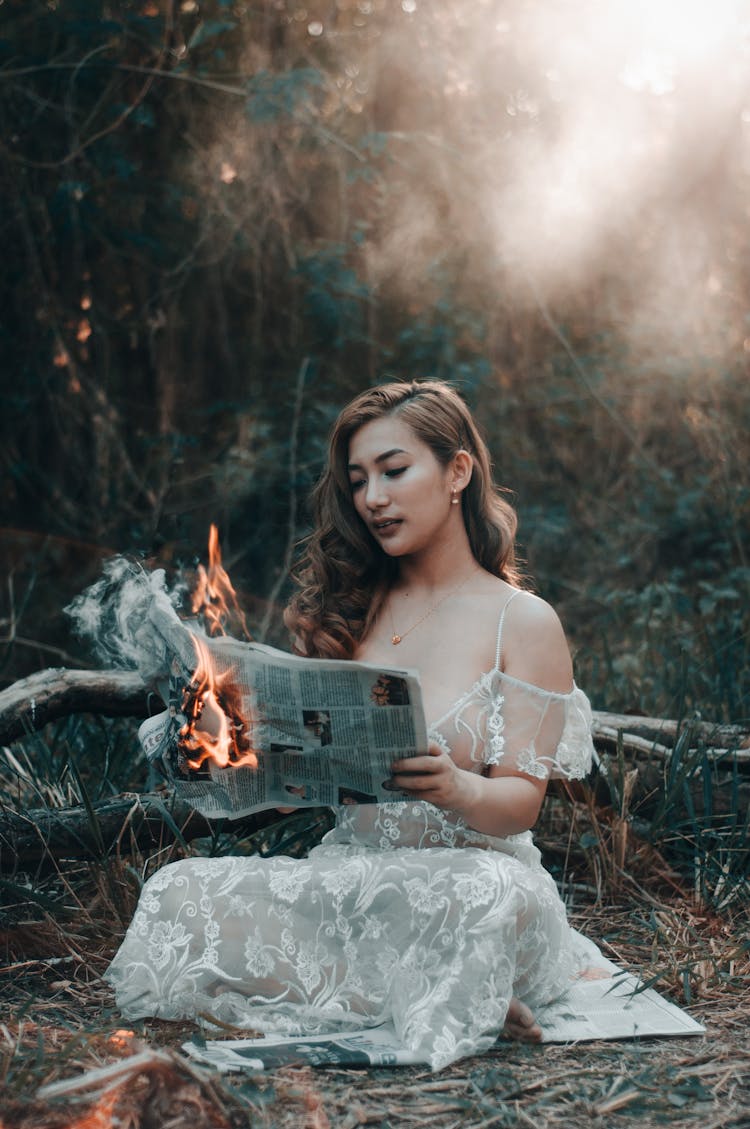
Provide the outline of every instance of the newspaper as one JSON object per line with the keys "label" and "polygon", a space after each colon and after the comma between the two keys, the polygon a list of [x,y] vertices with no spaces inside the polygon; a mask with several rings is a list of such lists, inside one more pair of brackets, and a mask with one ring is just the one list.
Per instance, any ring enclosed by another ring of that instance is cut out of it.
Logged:
{"label": "newspaper", "polygon": [[[561,998],[537,1012],[543,1043],[564,1043],[663,1036],[683,1037],[704,1034],[705,1028],[672,1002],[605,958],[594,943],[574,931],[576,943],[585,963]],[[287,1064],[365,1066],[412,1065],[425,1063],[424,1059],[402,1046],[392,1025],[384,1024],[355,1031],[304,1037],[275,1036],[231,1040],[194,1038],[182,1046],[191,1057],[223,1072],[271,1070]]]}
{"label": "newspaper", "polygon": [[357,1031],[302,1037],[267,1037],[254,1039],[204,1040],[197,1038],[183,1044],[183,1049],[194,1059],[223,1072],[271,1070],[286,1065],[309,1065],[382,1066],[417,1065],[425,1061],[420,1055],[401,1046],[392,1025],[384,1024]]}
{"label": "newspaper", "polygon": [[395,759],[427,753],[428,743],[418,672],[357,662],[302,658],[262,644],[242,642],[229,637],[199,637],[214,666],[220,711],[228,715],[235,749],[226,766],[191,755],[186,739],[191,701],[198,697],[196,637],[165,602],[154,601],[148,613],[153,627],[165,640],[171,659],[170,678],[159,687],[168,709],[140,725],[139,736],[146,755],[174,785],[175,793],[207,817],[240,817],[270,806],[300,807],[376,803],[410,798],[391,784],[391,764]]}

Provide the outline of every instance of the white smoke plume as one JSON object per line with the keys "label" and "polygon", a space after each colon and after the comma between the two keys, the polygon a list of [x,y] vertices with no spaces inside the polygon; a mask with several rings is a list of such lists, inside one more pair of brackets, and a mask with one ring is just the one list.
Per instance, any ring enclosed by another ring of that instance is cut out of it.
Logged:
{"label": "white smoke plume", "polygon": [[72,619],[74,633],[91,644],[95,656],[105,665],[138,671],[148,683],[167,672],[169,663],[166,643],[149,616],[154,605],[163,607],[173,616],[183,600],[184,590],[180,583],[169,591],[164,570],[159,569],[149,572],[136,562],[123,556],[117,556],[105,562],[102,577],[72,601],[63,611]]}

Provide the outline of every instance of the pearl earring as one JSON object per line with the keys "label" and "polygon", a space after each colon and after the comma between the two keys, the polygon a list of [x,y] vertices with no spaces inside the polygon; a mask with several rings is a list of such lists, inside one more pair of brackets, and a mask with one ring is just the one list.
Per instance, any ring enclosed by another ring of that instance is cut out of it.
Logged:
{"label": "pearl earring", "polygon": [[456,490],[454,487],[451,492],[452,495],[451,500],[451,505],[459,505],[460,499],[456,494]]}

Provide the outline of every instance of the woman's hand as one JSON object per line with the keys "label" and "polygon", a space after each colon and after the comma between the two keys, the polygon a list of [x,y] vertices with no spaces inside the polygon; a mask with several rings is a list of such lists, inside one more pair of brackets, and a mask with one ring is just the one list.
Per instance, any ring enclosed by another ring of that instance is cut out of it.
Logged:
{"label": "woman's hand", "polygon": [[517,834],[531,828],[536,820],[545,792],[546,780],[534,779],[511,772],[505,775],[488,777],[460,768],[436,744],[430,743],[428,755],[395,761],[392,766],[394,786],[408,793],[416,799],[427,801],[442,809],[456,812],[464,818],[470,827],[485,834],[500,836]]}
{"label": "woman's hand", "polygon": [[461,810],[472,807],[479,796],[482,780],[478,775],[457,767],[450,756],[431,741],[428,754],[394,761],[392,765],[393,785],[418,799],[426,801],[438,807],[449,810]]}

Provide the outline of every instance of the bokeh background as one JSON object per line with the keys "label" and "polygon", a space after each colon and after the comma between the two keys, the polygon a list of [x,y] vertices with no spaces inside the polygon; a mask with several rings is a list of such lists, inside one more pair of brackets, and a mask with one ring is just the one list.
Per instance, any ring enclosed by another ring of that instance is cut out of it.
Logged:
{"label": "bokeh background", "polygon": [[4,683],[43,666],[92,662],[61,610],[120,551],[177,571],[205,556],[209,522],[218,523],[226,563],[257,637],[285,644],[280,612],[289,590],[286,575],[308,523],[306,498],[322,464],[328,427],[350,395],[384,378],[441,377],[457,383],[486,429],[497,474],[519,508],[521,551],[536,590],[558,606],[575,649],[578,679],[600,709],[737,722],[747,717],[750,682],[750,4],[733,0],[308,0],[0,0],[0,455],[2,462],[0,677]]}

